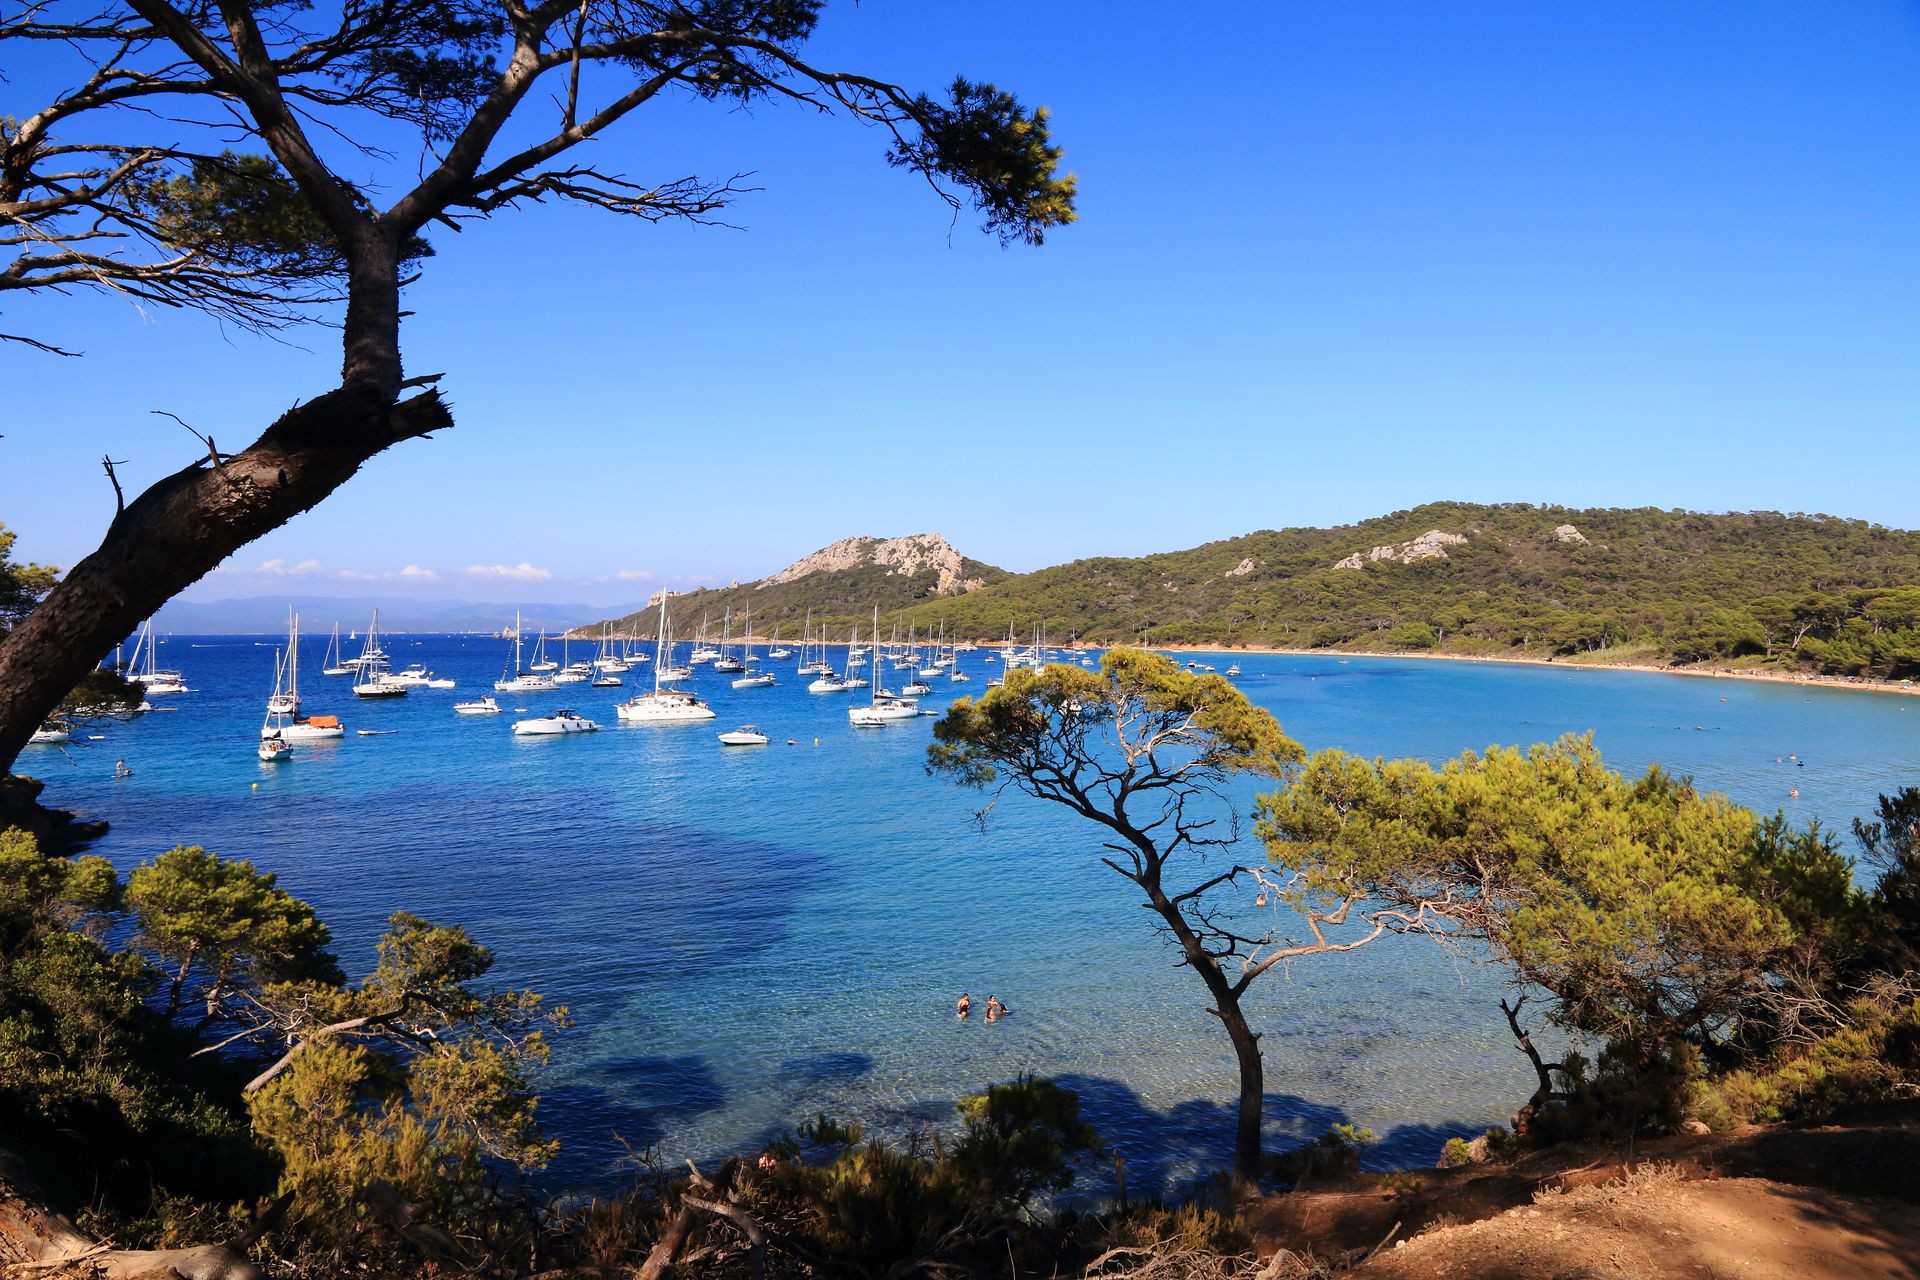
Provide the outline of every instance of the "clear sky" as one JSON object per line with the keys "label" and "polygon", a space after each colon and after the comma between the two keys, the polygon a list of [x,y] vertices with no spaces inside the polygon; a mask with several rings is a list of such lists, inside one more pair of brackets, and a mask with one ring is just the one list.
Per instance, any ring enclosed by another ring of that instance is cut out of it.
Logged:
{"label": "clear sky", "polygon": [[[840,536],[940,530],[967,554],[1020,571],[1084,555],[1173,549],[1270,526],[1342,523],[1436,499],[1830,512],[1909,528],[1920,519],[1920,5],[1883,0],[1762,3],[1269,3],[1201,6],[874,1],[830,10],[809,56],[932,90],[962,72],[1047,104],[1081,187],[1081,220],[1037,248],[1002,249],[883,161],[876,131],[783,105],[743,112],[675,105],[639,115],[598,145],[596,161],[640,179],[755,174],[729,229],[641,225],[591,211],[536,207],[436,242],[403,336],[410,372],[444,371],[459,428],[387,453],[319,509],[241,553],[190,595],[393,594],[611,601],[641,599],[658,584],[756,577]],[[101,298],[8,300],[2,327],[87,351],[68,362],[0,344],[0,513],[28,558],[68,564],[92,547],[113,507],[98,458],[128,459],[122,479],[140,484],[188,462],[197,446],[160,408],[237,447],[287,405],[331,387],[339,350],[325,329],[277,343]],[[0,84],[0,112],[29,107],[53,68],[11,66]]]}

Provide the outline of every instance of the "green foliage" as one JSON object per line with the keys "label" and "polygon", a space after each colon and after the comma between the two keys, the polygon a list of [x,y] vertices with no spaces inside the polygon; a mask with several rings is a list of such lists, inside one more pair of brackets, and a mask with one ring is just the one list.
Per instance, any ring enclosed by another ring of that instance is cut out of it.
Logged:
{"label": "green foliage", "polygon": [[1185,750],[1221,773],[1278,777],[1305,755],[1301,747],[1284,733],[1270,712],[1251,703],[1227,678],[1188,672],[1159,654],[1122,647],[1107,651],[1097,672],[1067,665],[1015,669],[980,699],[959,698],[935,725],[928,768],[965,785],[986,786],[1005,773],[1017,777],[1083,756],[1088,736],[1117,721],[1160,723],[1179,732],[1168,746]]}
{"label": "green foliage", "polygon": [[97,856],[72,859],[49,855],[24,830],[0,828],[0,1146],[35,1155],[35,1173],[56,1192],[138,1218],[169,1192],[230,1196],[261,1170],[237,1108],[222,1099],[214,1062],[194,1063],[174,1031],[144,1004],[153,975],[136,952],[108,949],[89,927],[119,907],[120,885],[110,865]]}
{"label": "green foliage", "polygon": [[1582,1055],[1568,1054],[1561,1073],[1567,1097],[1563,1102],[1541,1108],[1531,1118],[1526,1138],[1533,1146],[1578,1140],[1620,1140],[1640,1134],[1672,1132],[1686,1116],[1692,1095],[1705,1074],[1704,1058],[1696,1045],[1683,1041],[1657,1045],[1636,1040],[1609,1043],[1591,1066]]}
{"label": "green foliage", "polygon": [[1845,1107],[1909,1096],[1920,1080],[1920,1000],[1885,1001],[1861,997],[1847,1011],[1848,1021],[1804,1047],[1793,1047],[1773,1060],[1750,1068],[1732,1070],[1699,1084],[1693,1104],[1695,1115],[1717,1131],[1751,1123],[1822,1119]]}
{"label": "green foliage", "polygon": [[992,1086],[984,1093],[968,1097],[957,1105],[966,1125],[948,1155],[955,1172],[975,1189],[976,1197],[1026,1208],[1036,1194],[1058,1192],[1073,1184],[1072,1157],[1097,1145],[1092,1127],[1080,1119],[1078,1095],[1047,1080],[1024,1076],[1011,1083]]}
{"label": "green foliage", "polygon": [[956,77],[943,104],[923,95],[916,99],[911,113],[920,125],[920,136],[901,140],[887,158],[895,165],[956,184],[969,191],[975,208],[985,214],[985,231],[998,234],[1003,243],[1016,240],[1039,245],[1048,229],[1075,222],[1076,178],[1057,174],[1063,150],[1051,143],[1047,108],[1025,111],[1011,93]]}
{"label": "green foliage", "polygon": [[1287,790],[1260,800],[1260,829],[1272,860],[1296,874],[1303,894],[1333,897],[1356,892],[1397,904],[1431,928],[1487,940],[1519,980],[1540,986],[1555,997],[1553,1016],[1562,1025],[1607,1039],[1663,1045],[1685,1035],[1714,1038],[1735,1019],[1795,938],[1782,896],[1817,897],[1834,888],[1809,886],[1844,869],[1815,848],[1791,859],[1762,860],[1754,815],[1655,767],[1633,781],[1605,767],[1590,738],[1567,738],[1551,745],[1464,753],[1436,769],[1421,761],[1366,761],[1334,750],[1315,755]]}
{"label": "green foliage", "polygon": [[0,525],[0,636],[6,636],[54,585],[58,576],[58,569],[34,564],[17,564],[12,559],[12,550],[18,536]]}
{"label": "green foliage", "polygon": [[1878,873],[1866,912],[1867,920],[1854,969],[1908,971],[1920,968],[1920,787],[1905,787],[1890,795],[1880,795],[1873,819],[1855,821],[1854,830],[1865,852],[1867,861]]}
{"label": "green foliage", "polygon": [[210,1017],[235,986],[304,980],[336,984],[342,979],[336,960],[327,949],[331,935],[307,904],[278,889],[274,875],[257,871],[250,861],[226,861],[197,846],[179,846],[134,870],[128,878],[127,901],[137,920],[142,942],[178,969],[169,998],[169,1013],[178,1009],[188,983],[199,980]]}
{"label": "green foliage", "polygon": [[1444,1144],[1438,1167],[1449,1169],[1464,1167],[1475,1162],[1468,1141],[1459,1137],[1452,1137]]}
{"label": "green foliage", "polygon": [[1267,1159],[1267,1176],[1276,1181],[1292,1184],[1347,1176],[1357,1171],[1361,1154],[1365,1148],[1377,1140],[1370,1129],[1343,1122],[1335,1124],[1313,1141]]}
{"label": "green foliage", "polygon": [[144,687],[127,679],[120,672],[103,668],[95,668],[87,673],[62,702],[62,710],[79,715],[108,714],[124,714],[136,710],[145,698]]}

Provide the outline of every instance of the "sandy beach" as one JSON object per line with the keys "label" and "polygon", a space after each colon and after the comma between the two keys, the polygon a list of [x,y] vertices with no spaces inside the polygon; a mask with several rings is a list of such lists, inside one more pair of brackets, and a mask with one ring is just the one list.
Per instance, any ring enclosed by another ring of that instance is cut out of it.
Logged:
{"label": "sandy beach", "polygon": [[1742,670],[1704,666],[1680,666],[1624,662],[1594,662],[1449,653],[1410,653],[1403,651],[1355,650],[1257,646],[1216,646],[1158,643],[1147,646],[1158,651],[1224,655],[1259,654],[1331,658],[1358,657],[1399,660],[1468,662],[1527,665],[1582,671],[1627,671],[1700,678],[1755,681],[1908,696],[1920,694],[1920,685],[1907,682],[1783,672]]}

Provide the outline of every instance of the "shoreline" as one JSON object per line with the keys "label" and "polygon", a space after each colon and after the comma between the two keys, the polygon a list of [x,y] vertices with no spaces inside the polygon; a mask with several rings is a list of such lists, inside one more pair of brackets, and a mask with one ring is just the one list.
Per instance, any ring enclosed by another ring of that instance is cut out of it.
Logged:
{"label": "shoreline", "polygon": [[1800,673],[1749,671],[1724,668],[1688,667],[1629,662],[1590,662],[1453,653],[1411,653],[1403,651],[1312,649],[1252,645],[1220,647],[1192,644],[1153,644],[1146,647],[1158,651],[1223,655],[1246,654],[1324,658],[1370,658],[1422,661],[1442,661],[1531,666],[1567,670],[1602,672],[1632,672],[1829,688],[1861,692],[1911,696],[1920,695],[1920,684]]}

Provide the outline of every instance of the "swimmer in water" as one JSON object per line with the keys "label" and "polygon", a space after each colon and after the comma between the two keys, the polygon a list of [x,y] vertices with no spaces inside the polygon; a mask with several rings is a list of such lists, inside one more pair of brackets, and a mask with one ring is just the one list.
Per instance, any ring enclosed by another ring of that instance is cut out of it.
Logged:
{"label": "swimmer in water", "polygon": [[1006,1005],[998,1000],[997,995],[990,995],[987,1004],[986,1020],[990,1022],[994,1022],[1005,1016],[1009,1011]]}
{"label": "swimmer in water", "polygon": [[956,1013],[958,1018],[965,1019],[970,1016],[971,1004],[970,994],[963,992],[956,1003]]}

